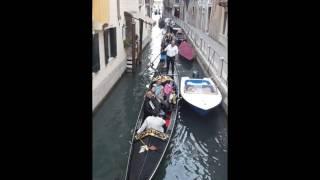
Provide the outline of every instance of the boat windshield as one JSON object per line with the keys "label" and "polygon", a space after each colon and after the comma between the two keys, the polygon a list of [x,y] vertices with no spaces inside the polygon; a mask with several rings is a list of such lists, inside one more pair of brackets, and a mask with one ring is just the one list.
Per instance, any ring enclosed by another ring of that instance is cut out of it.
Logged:
{"label": "boat windshield", "polygon": [[204,80],[187,80],[185,83],[185,90],[184,88],[185,93],[200,94],[212,94],[216,93],[216,91],[214,87],[208,81]]}

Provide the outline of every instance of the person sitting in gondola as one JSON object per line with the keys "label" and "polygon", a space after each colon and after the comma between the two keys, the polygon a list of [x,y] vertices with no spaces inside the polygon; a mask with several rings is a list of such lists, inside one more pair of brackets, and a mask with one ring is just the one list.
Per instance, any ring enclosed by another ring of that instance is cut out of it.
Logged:
{"label": "person sitting in gondola", "polygon": [[144,109],[144,117],[150,116],[154,115],[152,116],[164,115],[164,113],[161,109],[161,105],[159,101],[157,100],[155,96],[152,92],[153,91],[147,91],[144,103],[143,111]]}
{"label": "person sitting in gondola", "polygon": [[156,97],[164,96],[163,95],[163,91],[162,91],[164,87],[163,86],[161,83],[161,79],[158,79],[154,85],[155,89],[155,93]]}
{"label": "person sitting in gondola", "polygon": [[165,39],[167,45],[171,43],[169,42],[171,42],[173,37],[171,33],[167,33]]}
{"label": "person sitting in gondola", "polygon": [[161,85],[161,80],[157,80],[157,82],[152,86],[154,86],[151,90],[155,95],[156,98],[160,104],[161,109],[165,110],[163,111],[166,112],[167,112],[169,108],[169,104],[168,103],[165,99],[164,94],[164,88],[162,84]]}
{"label": "person sitting in gondola", "polygon": [[139,128],[137,132],[138,134],[142,132],[146,129],[150,129],[151,128],[156,130],[160,132],[164,132],[164,127],[163,127],[166,123],[166,121],[162,118],[158,116],[148,116],[144,121],[140,128]]}
{"label": "person sitting in gondola", "polygon": [[164,87],[164,95],[168,97],[169,97],[169,96],[172,91],[173,86],[173,82],[171,81],[170,83],[170,81],[166,83]]}
{"label": "person sitting in gondola", "polygon": [[175,89],[173,89],[169,97],[170,109],[172,112],[173,107],[176,105],[177,97]]}
{"label": "person sitting in gondola", "polygon": [[166,58],[166,51],[164,51],[165,46],[164,48],[164,46],[161,47],[160,60],[160,65],[161,71],[164,67]]}

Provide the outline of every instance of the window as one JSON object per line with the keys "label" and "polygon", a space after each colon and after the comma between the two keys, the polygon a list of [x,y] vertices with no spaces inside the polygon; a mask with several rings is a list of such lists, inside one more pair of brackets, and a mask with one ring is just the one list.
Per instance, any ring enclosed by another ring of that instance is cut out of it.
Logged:
{"label": "window", "polygon": [[207,26],[207,30],[206,30],[208,33],[209,29],[210,21],[211,11],[211,7],[208,7],[208,15]]}
{"label": "window", "polygon": [[110,45],[109,40],[109,36],[108,38],[109,30],[107,29],[105,29],[103,33],[104,35],[104,43],[105,57],[105,64],[108,64],[109,54],[110,54],[109,49],[109,43]]}
{"label": "window", "polygon": [[227,20],[228,16],[227,12],[225,12],[224,15],[223,29],[222,34],[224,34],[225,36],[226,32]]}
{"label": "window", "polygon": [[122,40],[125,40],[126,38],[126,26],[127,25],[123,24],[122,29]]}
{"label": "window", "polygon": [[92,45],[92,72],[96,72],[95,73],[99,71],[100,69],[100,65],[99,48],[99,38],[98,33],[94,33],[96,34],[93,34]]}
{"label": "window", "polygon": [[116,28],[114,27],[112,28],[110,28],[109,31],[109,40],[110,38],[109,42],[111,43],[109,43],[110,47],[109,45],[110,49],[110,57],[116,57],[117,55],[117,35]]}
{"label": "window", "polygon": [[120,10],[120,0],[117,0],[117,15],[119,21],[121,19]]}
{"label": "window", "polygon": [[178,18],[180,17],[180,8],[175,7],[174,10],[174,16]]}
{"label": "window", "polygon": [[198,17],[201,19],[197,22],[197,26],[200,30],[201,28],[202,20],[202,16],[201,9],[199,6]]}
{"label": "window", "polygon": [[148,6],[146,6],[146,8],[147,16],[151,17],[150,7]]}

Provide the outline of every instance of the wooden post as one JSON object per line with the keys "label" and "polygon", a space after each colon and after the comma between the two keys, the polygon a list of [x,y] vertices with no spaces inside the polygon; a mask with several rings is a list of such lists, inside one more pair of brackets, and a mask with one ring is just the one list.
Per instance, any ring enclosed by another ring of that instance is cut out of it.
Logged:
{"label": "wooden post", "polygon": [[137,57],[138,59],[137,58],[137,63],[140,64],[141,62],[142,47],[143,31],[143,19],[139,18],[139,46],[137,48],[138,53],[139,52]]}
{"label": "wooden post", "polygon": [[[140,58],[141,60],[142,48],[143,34],[143,19],[140,18],[139,20],[140,28],[140,38],[139,36],[140,40],[139,42],[140,42],[139,46],[140,44],[139,49],[139,53],[140,51],[139,56],[139,60]],[[140,60],[139,61],[140,64]]]}
{"label": "wooden post", "polygon": [[135,49],[136,51],[135,44],[136,44],[135,41],[136,41],[135,38],[136,33],[135,32],[135,21],[132,21],[132,27],[131,25],[132,31],[131,30],[132,36],[132,67],[134,71],[136,64],[136,58],[135,55],[136,57]]}

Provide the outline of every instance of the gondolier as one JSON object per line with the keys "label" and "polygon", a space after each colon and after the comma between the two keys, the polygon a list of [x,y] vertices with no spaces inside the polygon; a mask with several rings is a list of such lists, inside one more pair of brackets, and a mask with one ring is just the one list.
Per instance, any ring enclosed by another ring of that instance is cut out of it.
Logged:
{"label": "gondolier", "polygon": [[164,132],[164,130],[163,126],[166,122],[165,120],[160,117],[154,116],[148,116],[145,120],[141,127],[139,128],[137,132],[138,134],[142,132],[146,129],[151,128],[156,130],[160,132]]}
{"label": "gondolier", "polygon": [[169,68],[171,63],[171,65],[172,74],[174,74],[174,66],[175,58],[178,53],[178,48],[175,44],[175,41],[174,40],[170,42],[172,43],[168,45],[165,49],[165,50],[167,54],[167,75],[169,72]]}

